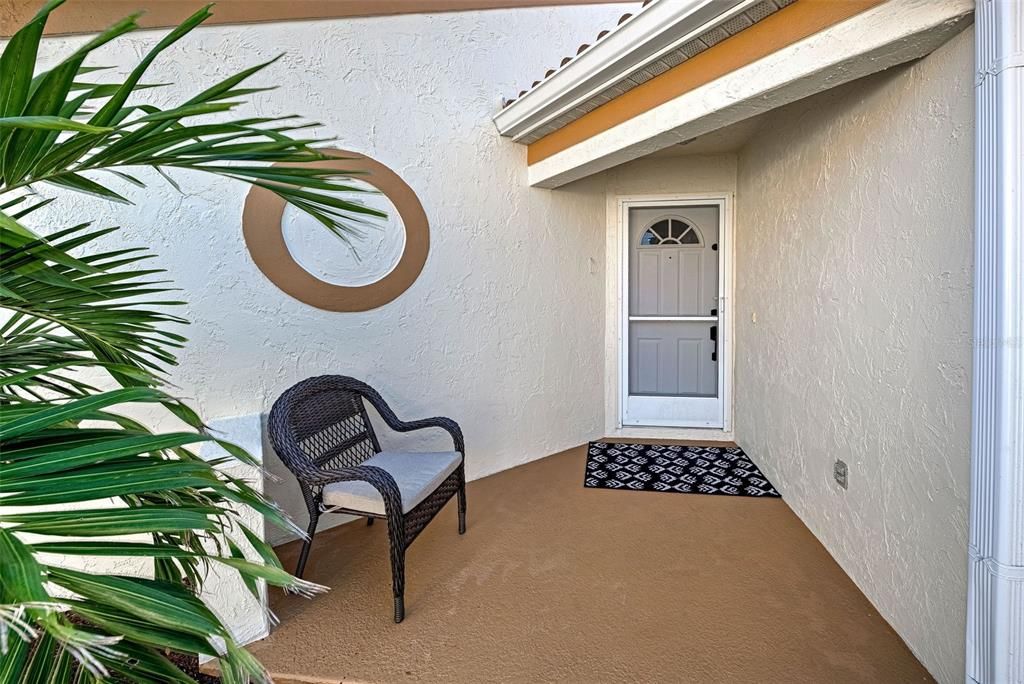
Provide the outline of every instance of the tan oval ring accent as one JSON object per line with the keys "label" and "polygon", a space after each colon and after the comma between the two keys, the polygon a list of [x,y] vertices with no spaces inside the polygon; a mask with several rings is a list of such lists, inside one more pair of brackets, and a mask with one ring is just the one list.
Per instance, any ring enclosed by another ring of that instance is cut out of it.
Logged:
{"label": "tan oval ring accent", "polygon": [[[381,163],[362,154],[343,150],[332,149],[324,151],[344,156],[345,160],[330,160],[300,165],[305,167],[340,168],[350,171],[363,171],[367,174],[358,178],[379,190],[393,203],[404,225],[405,247],[397,264],[386,276],[370,284],[361,286],[344,286],[323,281],[304,269],[289,252],[284,238],[282,220],[286,203],[283,199],[266,189],[253,187],[247,196],[243,212],[243,234],[248,249],[258,268],[285,293],[307,304],[324,310],[355,312],[377,308],[395,299],[411,286],[422,271],[429,249],[429,224],[425,212],[413,189],[393,171]],[[301,164],[281,164],[281,166],[297,166]]]}

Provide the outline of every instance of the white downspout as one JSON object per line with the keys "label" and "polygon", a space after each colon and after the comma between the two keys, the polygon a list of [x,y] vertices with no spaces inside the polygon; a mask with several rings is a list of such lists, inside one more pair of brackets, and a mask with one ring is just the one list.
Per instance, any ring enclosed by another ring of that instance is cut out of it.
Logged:
{"label": "white downspout", "polygon": [[1024,0],[978,0],[975,19],[976,61],[975,262],[973,392],[966,682],[985,684],[1024,684],[1024,187]]}

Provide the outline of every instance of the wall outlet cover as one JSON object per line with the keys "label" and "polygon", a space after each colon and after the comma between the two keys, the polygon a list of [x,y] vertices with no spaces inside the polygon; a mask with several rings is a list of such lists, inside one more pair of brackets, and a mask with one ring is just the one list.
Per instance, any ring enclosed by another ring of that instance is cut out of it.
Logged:
{"label": "wall outlet cover", "polygon": [[833,470],[833,476],[836,482],[844,489],[848,489],[848,466],[844,461],[836,459]]}

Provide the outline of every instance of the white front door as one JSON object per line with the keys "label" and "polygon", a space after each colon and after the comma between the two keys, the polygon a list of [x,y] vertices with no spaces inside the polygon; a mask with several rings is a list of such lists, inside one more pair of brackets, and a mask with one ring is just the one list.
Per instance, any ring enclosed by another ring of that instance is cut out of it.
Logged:
{"label": "white front door", "polygon": [[625,249],[623,362],[624,389],[623,424],[631,426],[724,427],[724,389],[721,294],[723,282],[722,246],[724,202],[699,200],[669,203],[626,203]]}

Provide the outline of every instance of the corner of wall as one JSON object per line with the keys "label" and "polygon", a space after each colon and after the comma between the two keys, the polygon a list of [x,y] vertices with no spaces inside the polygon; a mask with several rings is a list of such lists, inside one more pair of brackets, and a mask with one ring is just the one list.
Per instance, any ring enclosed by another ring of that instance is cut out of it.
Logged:
{"label": "corner of wall", "polygon": [[[923,60],[857,81],[773,112],[740,154],[738,163],[736,442],[757,461],[788,503],[940,682],[963,681],[971,356],[973,128],[972,32],[966,31]],[[850,489],[840,489],[830,477],[834,460],[842,459],[850,466]]]}

